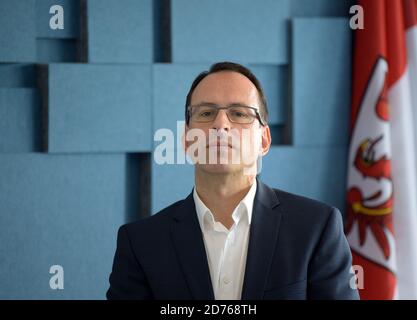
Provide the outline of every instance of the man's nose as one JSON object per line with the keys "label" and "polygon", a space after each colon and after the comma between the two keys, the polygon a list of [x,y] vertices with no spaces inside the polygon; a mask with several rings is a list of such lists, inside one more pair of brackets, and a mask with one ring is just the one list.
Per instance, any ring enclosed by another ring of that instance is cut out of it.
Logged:
{"label": "man's nose", "polygon": [[218,130],[223,129],[228,131],[230,128],[230,121],[225,110],[221,109],[223,110],[219,110],[217,115],[212,124],[213,129],[217,129]]}

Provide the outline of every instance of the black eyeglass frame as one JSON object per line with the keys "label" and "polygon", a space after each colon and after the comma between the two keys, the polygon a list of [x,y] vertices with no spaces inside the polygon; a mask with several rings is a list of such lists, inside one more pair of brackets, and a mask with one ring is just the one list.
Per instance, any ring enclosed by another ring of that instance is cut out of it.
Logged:
{"label": "black eyeglass frame", "polygon": [[[266,124],[263,120],[257,108],[250,106],[233,104],[228,106],[222,107],[217,106],[208,104],[208,106],[214,106],[216,107],[218,111],[224,109],[222,110],[227,110],[234,107],[242,107],[252,109],[255,113],[256,117],[262,126],[265,126]],[[187,106],[186,119],[187,126],[189,124],[191,117],[191,109],[194,107],[204,106],[204,104],[200,104],[202,105],[193,105]],[[226,112],[228,118],[230,122],[234,123],[238,123],[231,120]],[[207,122],[198,122],[201,123],[209,123],[209,121]],[[253,124],[253,120],[252,122],[246,124]],[[216,116],[216,118],[218,114],[217,112]]]}

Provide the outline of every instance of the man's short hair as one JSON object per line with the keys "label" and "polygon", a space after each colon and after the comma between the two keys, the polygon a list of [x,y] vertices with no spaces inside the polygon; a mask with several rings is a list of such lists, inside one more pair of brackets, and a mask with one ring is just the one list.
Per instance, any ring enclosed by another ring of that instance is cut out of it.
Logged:
{"label": "man's short hair", "polygon": [[199,74],[194,80],[187,95],[185,107],[185,117],[187,125],[189,124],[189,116],[187,108],[191,103],[191,98],[194,91],[198,84],[206,77],[211,74],[223,71],[230,71],[239,73],[243,75],[249,79],[253,83],[257,89],[259,97],[260,103],[259,110],[260,116],[265,124],[268,122],[268,111],[266,98],[263,91],[262,87],[259,81],[253,73],[249,69],[244,66],[237,63],[229,62],[219,62],[212,65],[208,71],[204,71]]}

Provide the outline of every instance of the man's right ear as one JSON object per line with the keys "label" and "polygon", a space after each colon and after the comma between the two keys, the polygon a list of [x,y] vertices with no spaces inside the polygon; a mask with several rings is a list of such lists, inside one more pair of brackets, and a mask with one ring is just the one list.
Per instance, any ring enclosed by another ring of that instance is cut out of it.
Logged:
{"label": "man's right ear", "polygon": [[272,139],[271,140],[271,135],[269,126],[267,125],[265,125],[262,129],[262,137],[261,152],[261,156],[265,156],[268,152],[270,148]]}

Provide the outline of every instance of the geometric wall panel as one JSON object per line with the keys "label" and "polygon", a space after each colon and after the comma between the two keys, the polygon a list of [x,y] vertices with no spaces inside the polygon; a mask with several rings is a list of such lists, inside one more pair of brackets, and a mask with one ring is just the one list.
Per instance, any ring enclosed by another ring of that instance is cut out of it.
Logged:
{"label": "geometric wall panel", "polygon": [[350,7],[358,1],[352,0],[291,0],[291,15],[294,17],[317,17],[321,16],[332,17],[343,17],[348,16]]}
{"label": "geometric wall panel", "polygon": [[[79,18],[80,14],[80,0],[36,0],[36,33],[38,38],[57,38],[62,39],[75,38],[79,38],[79,28],[80,22]],[[50,20],[56,13],[50,13],[50,8],[54,5],[61,5],[64,11],[64,29],[50,29]]]}
{"label": "geometric wall panel", "polygon": [[195,63],[211,63],[215,61],[229,60],[244,63],[259,63],[284,64],[288,62],[288,43],[290,4],[290,0],[263,0],[259,1],[245,0],[201,0],[197,1],[181,0],[172,0],[171,4],[172,20],[172,59],[174,63],[180,62]]}
{"label": "geometric wall panel", "polygon": [[[127,163],[125,154],[85,155],[53,155],[38,153],[28,154],[0,154],[0,253],[0,299],[104,299],[116,244],[117,228],[126,221],[126,181]],[[50,290],[49,279],[53,276],[49,272],[51,265],[61,265],[64,270],[64,290]]]}
{"label": "geometric wall panel", "polygon": [[[80,35],[80,0],[38,0],[36,3],[36,27],[37,37],[36,42],[37,54],[37,63],[74,62],[79,61],[77,51]],[[63,12],[63,29],[51,29],[50,24],[50,20],[55,21],[56,11],[50,12],[50,8],[55,5],[62,6]]]}
{"label": "geometric wall panel", "polygon": [[[177,152],[178,151],[174,150],[175,158],[175,164],[157,164],[152,158],[152,214],[156,213],[160,210],[188,196],[194,186],[194,166],[190,164],[185,159],[185,164],[176,164]],[[184,153],[182,150],[178,152]]]}
{"label": "geometric wall panel", "polygon": [[348,127],[350,115],[351,73],[351,30],[346,18],[298,18],[293,20],[292,60],[293,64],[293,141],[295,146],[346,146],[348,142]]}
{"label": "geometric wall panel", "polygon": [[343,212],[345,204],[344,205],[346,189],[345,181],[346,174],[347,148],[341,147],[300,147],[274,146],[262,160],[262,169],[260,175],[260,179],[271,186],[325,202],[337,207]]}
{"label": "geometric wall panel", "polygon": [[36,45],[35,40],[36,34],[35,11],[35,0],[21,0],[17,1],[11,0],[2,0],[0,3],[0,15],[1,19],[0,36],[0,62],[28,62],[35,61],[36,53]]}
{"label": "geometric wall panel", "polygon": [[12,63],[8,64],[4,63],[0,63],[0,87],[36,87],[36,68],[34,64],[22,64]]}
{"label": "geometric wall panel", "polygon": [[62,39],[42,38],[38,38],[36,42],[37,46],[37,63],[45,63],[68,62],[73,62],[77,61],[77,54],[76,39]]}
{"label": "geometric wall panel", "polygon": [[40,99],[38,90],[29,88],[0,88],[0,153],[7,152],[32,152],[40,149],[40,130],[39,126],[40,120]]}
{"label": "geometric wall panel", "polygon": [[134,152],[149,151],[151,147],[151,89],[151,67],[147,65],[98,65],[76,64],[50,64],[47,72],[47,79],[43,80],[45,91],[43,101],[43,110],[45,119],[45,138],[48,152],[52,153],[67,152]]}
{"label": "geometric wall panel", "polygon": [[126,0],[122,2],[111,0],[89,0],[87,3],[87,40],[88,62],[139,63],[149,63],[153,61],[153,0]]}

